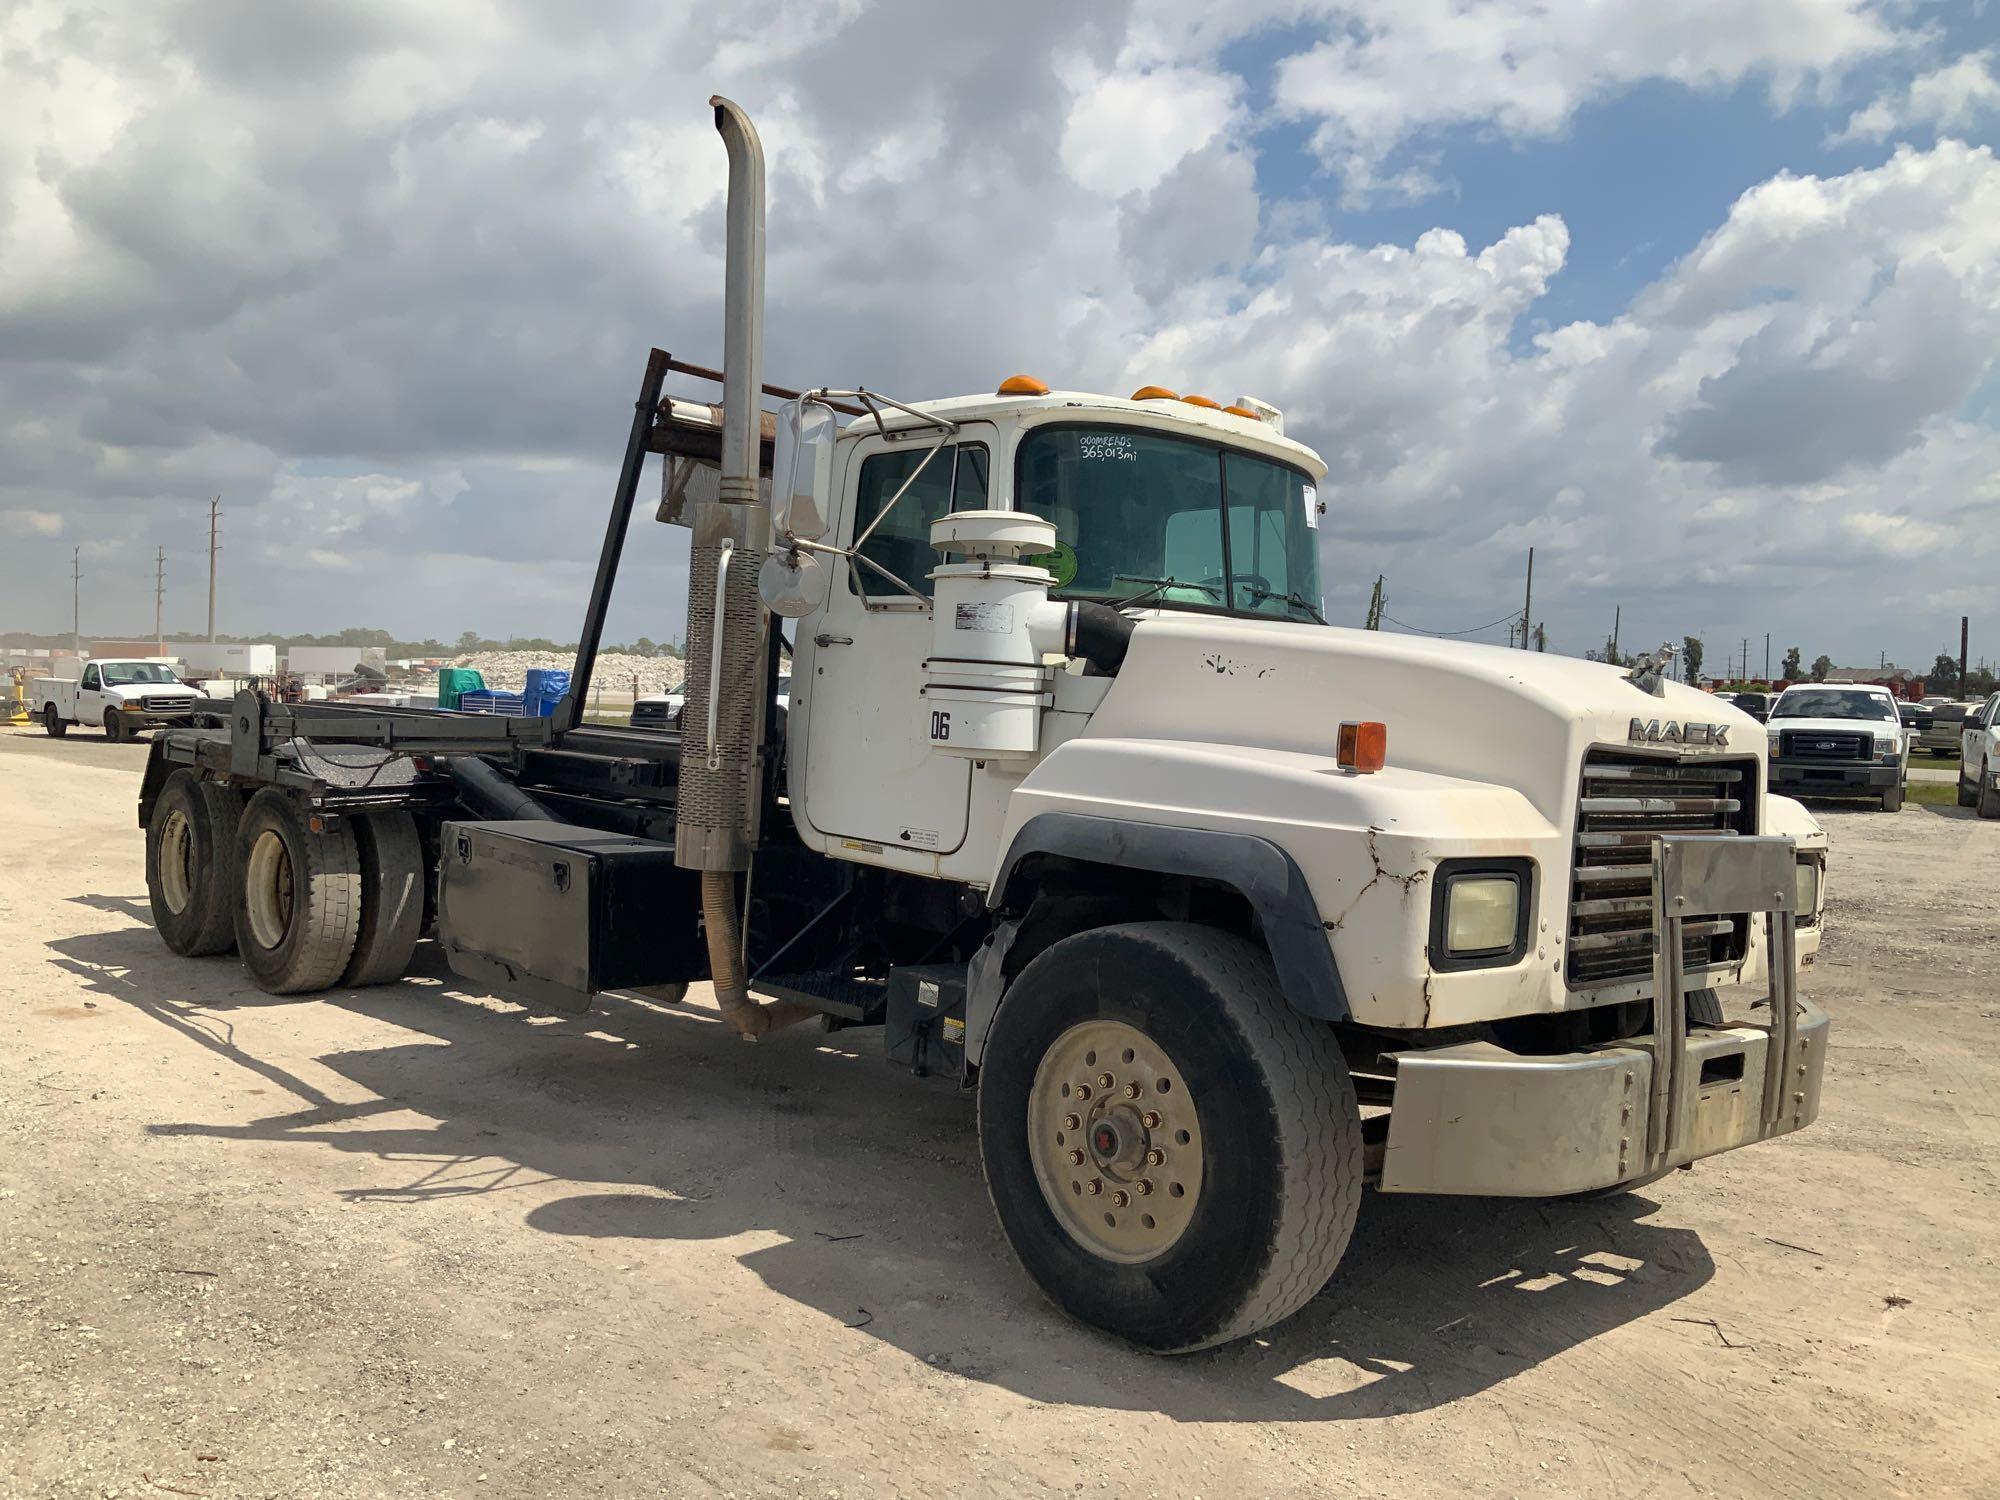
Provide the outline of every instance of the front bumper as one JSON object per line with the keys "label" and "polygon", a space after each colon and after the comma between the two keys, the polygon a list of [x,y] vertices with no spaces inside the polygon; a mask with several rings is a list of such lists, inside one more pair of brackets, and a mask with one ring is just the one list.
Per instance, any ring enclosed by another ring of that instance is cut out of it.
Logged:
{"label": "front bumper", "polygon": [[1862,762],[1842,763],[1789,763],[1774,760],[1769,763],[1768,790],[1787,795],[1879,794],[1898,785],[1904,771],[1899,763]]}
{"label": "front bumper", "polygon": [[1552,1196],[1600,1188],[1801,1129],[1817,1117],[1829,1021],[1823,1011],[1800,1001],[1779,1115],[1767,1128],[1761,1117],[1769,1033],[1763,1026],[1694,1031],[1687,1036],[1676,1076],[1682,1129],[1661,1159],[1649,1163],[1646,1151],[1656,1051],[1652,1037],[1554,1056],[1522,1056],[1483,1041],[1399,1055],[1381,1185],[1382,1191],[1503,1196]]}
{"label": "front bumper", "polygon": [[[1485,1041],[1391,1055],[1395,1077],[1381,1176],[1384,1191],[1548,1197],[1609,1187],[1802,1128],[1817,1116],[1828,1022],[1822,1011],[1797,1001],[1796,842],[1783,836],[1718,837],[1666,833],[1653,842],[1653,994],[1669,1000],[1655,1003],[1653,1036],[1556,1055],[1520,1055]],[[1765,916],[1769,1024],[1690,1030],[1686,1003],[1691,977],[1685,966],[1687,922],[1729,913]]]}

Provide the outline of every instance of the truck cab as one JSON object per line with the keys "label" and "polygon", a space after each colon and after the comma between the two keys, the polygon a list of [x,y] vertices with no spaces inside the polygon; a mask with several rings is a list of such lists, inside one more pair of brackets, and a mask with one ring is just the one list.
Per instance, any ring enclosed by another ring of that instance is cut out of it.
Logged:
{"label": "truck cab", "polygon": [[159,658],[116,658],[87,661],[76,679],[39,678],[29,685],[30,708],[51,736],[61,737],[72,724],[103,728],[107,738],[119,742],[144,729],[188,722],[192,707],[201,694],[180,679],[173,659]]}
{"label": "truck cab", "polygon": [[2000,692],[1977,705],[1966,709],[1962,723],[1961,754],[1957,798],[1959,806],[1974,807],[1981,818],[2000,818]]}

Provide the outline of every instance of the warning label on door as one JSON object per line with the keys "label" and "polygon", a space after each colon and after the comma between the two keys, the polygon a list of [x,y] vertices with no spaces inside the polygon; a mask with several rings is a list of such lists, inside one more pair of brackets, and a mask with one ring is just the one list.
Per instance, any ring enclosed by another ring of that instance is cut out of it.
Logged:
{"label": "warning label on door", "polygon": [[936,830],[916,828],[904,828],[899,835],[899,840],[904,846],[934,851],[938,848],[938,834]]}
{"label": "warning label on door", "polygon": [[1014,609],[1012,605],[974,602],[957,604],[955,610],[954,629],[961,631],[1007,634],[1012,633],[1014,626]]}

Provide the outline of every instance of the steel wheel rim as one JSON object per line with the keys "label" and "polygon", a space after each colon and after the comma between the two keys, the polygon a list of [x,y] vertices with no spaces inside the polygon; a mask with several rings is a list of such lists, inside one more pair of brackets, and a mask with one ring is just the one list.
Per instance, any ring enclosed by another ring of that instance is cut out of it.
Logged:
{"label": "steel wheel rim", "polygon": [[1198,1112],[1178,1067],[1161,1047],[1140,1030],[1121,1022],[1099,1019],[1073,1025],[1049,1046],[1030,1086],[1027,1114],[1031,1161],[1046,1202],[1066,1235],[1095,1255],[1118,1264],[1138,1264],[1158,1258],[1177,1243],[1192,1222],[1203,1183],[1203,1142]]}
{"label": "steel wheel rim", "polygon": [[170,911],[178,916],[186,911],[191,899],[194,882],[193,864],[194,856],[190,821],[184,812],[177,809],[168,814],[162,828],[159,851],[159,874],[162,898]]}
{"label": "steel wheel rim", "polygon": [[257,836],[246,863],[245,878],[246,910],[253,938],[262,949],[275,949],[282,944],[291,924],[294,906],[294,885],[292,865],[284,840],[277,832],[267,829]]}

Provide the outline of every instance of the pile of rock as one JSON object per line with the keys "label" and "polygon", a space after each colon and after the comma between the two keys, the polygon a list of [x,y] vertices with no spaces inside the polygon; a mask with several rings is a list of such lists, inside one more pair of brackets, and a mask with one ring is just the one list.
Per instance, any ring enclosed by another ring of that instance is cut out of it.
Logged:
{"label": "pile of rock", "polygon": [[[632,693],[636,677],[639,695],[666,693],[679,689],[684,679],[684,664],[678,657],[649,657],[607,652],[598,657],[593,685],[608,693]],[[460,655],[450,664],[479,671],[488,687],[497,691],[518,692],[524,687],[526,671],[536,668],[573,670],[574,660],[567,654],[518,651],[486,651]]]}

